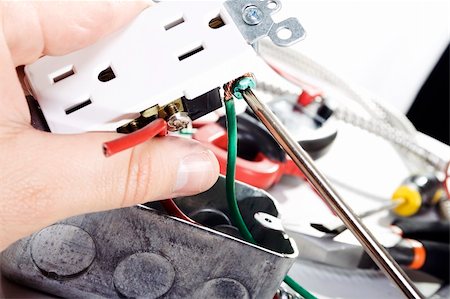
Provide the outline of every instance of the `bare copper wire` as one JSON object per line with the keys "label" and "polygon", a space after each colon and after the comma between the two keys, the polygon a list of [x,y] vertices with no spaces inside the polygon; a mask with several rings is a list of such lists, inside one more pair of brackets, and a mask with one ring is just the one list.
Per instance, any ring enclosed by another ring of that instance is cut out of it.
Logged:
{"label": "bare copper wire", "polygon": [[240,77],[225,84],[224,85],[223,87],[224,91],[224,100],[227,101],[232,99],[233,97],[234,91],[233,91],[235,84],[241,80],[242,79],[247,77],[255,79],[253,73],[245,73],[244,75]]}

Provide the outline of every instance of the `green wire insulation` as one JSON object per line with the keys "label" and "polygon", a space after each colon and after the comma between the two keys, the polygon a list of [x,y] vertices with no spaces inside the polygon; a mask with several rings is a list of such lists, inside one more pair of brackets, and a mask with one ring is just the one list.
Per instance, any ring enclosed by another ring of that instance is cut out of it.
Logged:
{"label": "green wire insulation", "polygon": [[228,139],[228,147],[226,177],[226,196],[233,224],[238,228],[245,240],[250,242],[256,244],[254,239],[247,227],[243,219],[238,206],[235,189],[235,175],[237,151],[237,123],[234,102],[233,98],[229,100],[225,101]]}
{"label": "green wire insulation", "polygon": [[306,299],[317,299],[314,295],[310,293],[293,279],[293,278],[288,275],[286,275],[283,281],[290,287],[299,294]]}
{"label": "green wire insulation", "polygon": [[[237,153],[237,124],[235,108],[233,99],[225,100],[226,116],[227,124],[228,146],[226,178],[226,195],[232,222],[239,230],[244,239],[251,243],[256,244],[254,239],[247,227],[240,212],[236,198],[235,185],[235,176]],[[286,275],[283,281],[303,297],[306,299],[318,299],[310,293],[294,280],[290,276]]]}

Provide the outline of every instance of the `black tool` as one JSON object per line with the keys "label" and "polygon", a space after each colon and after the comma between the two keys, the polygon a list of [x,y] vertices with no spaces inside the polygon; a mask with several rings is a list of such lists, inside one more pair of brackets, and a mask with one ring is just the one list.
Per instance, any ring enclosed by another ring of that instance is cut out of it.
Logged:
{"label": "black tool", "polygon": [[450,222],[446,221],[422,221],[406,219],[397,219],[392,224],[396,231],[404,238],[408,238],[426,241],[431,241],[449,244],[450,240]]}
{"label": "black tool", "polygon": [[[431,275],[445,282],[449,282],[450,245],[448,244],[430,241],[421,241],[410,239],[403,239],[400,243],[387,249],[393,258],[397,261],[399,265],[406,267],[412,270],[418,270]],[[376,267],[376,266],[366,253],[364,254],[359,265],[363,268],[367,268]]]}

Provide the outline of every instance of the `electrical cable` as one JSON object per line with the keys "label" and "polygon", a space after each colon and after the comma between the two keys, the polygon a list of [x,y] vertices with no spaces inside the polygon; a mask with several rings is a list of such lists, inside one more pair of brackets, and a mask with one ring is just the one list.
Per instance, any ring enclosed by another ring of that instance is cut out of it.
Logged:
{"label": "electrical cable", "polygon": [[[131,148],[148,140],[158,135],[163,136],[167,135],[167,124],[165,120],[158,118],[143,128],[139,130],[129,134],[123,136],[117,139],[104,143],[103,148],[105,157],[109,157],[124,150]],[[161,203],[164,208],[169,215],[179,218],[192,223],[197,223],[187,216],[176,204],[172,199],[162,200]]]}
{"label": "electrical cable", "polygon": [[[225,101],[226,116],[227,124],[228,148],[226,178],[226,195],[232,222],[239,230],[244,239],[251,243],[256,244],[254,239],[247,227],[240,212],[236,198],[235,187],[235,177],[237,154],[237,125],[235,108],[233,99],[232,98]],[[316,299],[316,297],[310,293],[294,280],[290,276],[286,275],[284,282],[303,297],[306,299]]]}
{"label": "electrical cable", "polygon": [[[233,99],[226,102],[228,128],[235,134],[229,134],[228,161],[227,166],[226,186],[227,200],[230,207],[231,216],[242,235],[248,242],[256,243],[244,222],[239,210],[235,194],[235,172],[237,152],[237,123]],[[124,150],[128,149],[146,141],[158,135],[163,136],[167,135],[167,125],[165,121],[161,119],[157,119],[143,128],[132,133],[111,141],[104,143],[103,148],[105,156],[109,157]],[[192,223],[196,223],[181,210],[171,198],[160,202],[168,214]],[[315,297],[310,294],[290,277],[286,275],[285,282],[297,292],[307,299]]]}
{"label": "electrical cable", "polygon": [[281,88],[277,86],[274,86],[273,84],[258,80],[257,83],[256,89],[274,96],[284,96],[286,95],[291,96],[294,98],[298,98],[298,94],[296,94]]}
{"label": "electrical cable", "polygon": [[[410,138],[410,136],[386,123],[376,119],[368,120],[349,110],[350,109],[335,108],[333,114],[337,119],[344,122],[366,131],[386,140],[392,144],[396,145],[428,163],[437,169],[441,169],[445,162],[439,157],[420,146]],[[258,88],[265,92],[266,92],[276,95],[286,94],[295,97],[295,94],[283,90],[265,82],[258,82]],[[301,105],[295,103],[296,108],[302,111],[306,115],[323,124],[325,120],[317,116],[310,115]],[[279,74],[284,74],[281,70]]]}
{"label": "electrical cable", "polygon": [[315,296],[310,293],[291,277],[288,275],[286,275],[283,281],[296,292],[306,299],[317,299]]}
{"label": "electrical cable", "polygon": [[405,116],[398,118],[394,115],[389,114],[390,109],[384,109],[381,104],[364,95],[353,86],[329,70],[305,55],[299,52],[289,48],[282,48],[276,47],[269,42],[262,40],[259,44],[258,50],[261,56],[267,60],[267,58],[277,59],[278,60],[286,63],[296,69],[313,77],[318,78],[338,88],[348,94],[352,100],[364,107],[366,111],[374,117],[386,121],[390,123],[394,122],[398,123],[398,127],[410,134],[414,134],[417,132],[414,127]]}
{"label": "electrical cable", "polygon": [[[300,72],[319,79],[335,87],[348,95],[348,98],[363,107],[372,117],[390,125],[394,128],[408,135],[410,139],[414,139],[417,133],[416,129],[406,116],[399,113],[387,105],[368,96],[329,70],[305,55],[292,49],[283,48],[283,49],[278,48],[265,41],[259,42],[259,52],[266,61],[272,59],[283,62],[287,64]],[[415,161],[407,158],[405,154],[401,152],[400,155],[407,166],[416,169],[414,171],[424,171],[428,169],[428,165],[424,164],[423,158]],[[433,166],[442,172],[442,165]],[[399,151],[403,151],[403,148],[398,148]],[[290,80],[291,84],[294,81]]]}
{"label": "electrical cable", "polygon": [[[364,190],[356,188],[336,178],[331,177],[327,175],[328,179],[335,184],[352,192],[373,200],[379,202],[387,202],[391,200],[388,198],[382,197],[373,193],[370,193]],[[278,87],[266,82],[262,81],[258,81],[257,89],[275,96],[289,96],[295,99],[299,96],[296,94]],[[324,124],[325,120],[319,116],[312,115],[306,111],[304,107],[295,102],[294,106],[307,116],[321,124]],[[351,124],[358,128],[366,130],[368,128],[370,128],[371,133],[383,138],[374,132],[377,125],[373,126],[366,126],[365,125],[363,129],[359,124],[354,122],[350,123],[348,119],[340,117],[340,111],[336,115],[339,120]],[[340,110],[340,107],[334,110]]]}
{"label": "electrical cable", "polygon": [[165,199],[167,200],[162,200],[161,203],[163,207],[170,216],[173,216],[189,222],[191,223],[198,224],[197,222],[196,222],[184,213],[177,205],[174,201],[173,199]]}
{"label": "electrical cable", "polygon": [[354,186],[334,177],[327,174],[327,177],[333,184],[353,193],[375,202],[383,203],[391,201],[391,199],[387,197],[375,194],[375,193],[364,190],[360,188]]}
{"label": "electrical cable", "polygon": [[294,85],[298,87],[302,87],[309,84],[301,80],[295,76],[285,71],[266,60],[265,63],[274,71],[280,76],[288,81]]}
{"label": "electrical cable", "polygon": [[226,197],[232,221],[241,233],[244,239],[256,245],[256,243],[253,237],[247,227],[243,219],[238,206],[235,189],[235,175],[237,151],[237,124],[235,108],[233,98],[225,101],[227,128],[228,140],[227,157],[226,180]]}
{"label": "electrical cable", "polygon": [[[305,83],[293,75],[286,72],[268,61],[267,57],[274,59],[278,59],[295,67],[301,71],[317,77],[342,90],[348,94],[352,100],[356,102],[374,117],[369,124],[362,127],[363,129],[370,128],[374,123],[378,129],[380,127],[389,128],[389,133],[394,133],[395,138],[385,138],[396,146],[400,146],[399,150],[405,150],[425,162],[432,165],[436,169],[442,171],[445,161],[421,146],[413,139],[417,132],[411,122],[403,115],[397,112],[386,104],[382,105],[379,101],[375,101],[362,94],[358,90],[336,75],[310,58],[298,52],[291,49],[276,49],[269,43],[261,42],[260,53],[264,59],[264,53],[266,56],[266,62],[275,72],[288,81],[300,87]],[[392,134],[378,134],[372,130],[371,132],[381,137],[392,137]],[[423,168],[424,166],[417,164],[418,160],[413,166]],[[405,160],[407,164],[412,165],[411,161]],[[359,120],[366,120],[358,116]],[[278,52],[283,51],[283,56]],[[348,116],[347,110],[344,115]],[[267,89],[267,86],[263,86]],[[358,124],[362,123],[358,121]]]}
{"label": "electrical cable", "polygon": [[418,144],[408,136],[407,136],[402,132],[387,124],[374,120],[367,120],[352,112],[346,109],[336,109],[334,113],[336,118],[366,131],[374,134],[404,149],[433,166],[435,168],[439,170],[443,168],[445,161]]}
{"label": "electrical cable", "polygon": [[158,118],[150,123],[144,127],[136,131],[111,141],[103,143],[103,152],[106,157],[109,157],[115,154],[133,147],[138,145],[158,135],[163,136],[167,135],[167,124],[165,120]]}
{"label": "electrical cable", "polygon": [[[420,151],[427,150],[410,143],[409,138],[405,138],[405,134],[398,135],[398,130],[392,129],[392,127],[376,119],[368,120],[349,110],[344,108],[335,108],[333,114],[335,118],[339,120],[375,135],[401,147],[405,147],[407,146],[416,151],[412,154],[426,156],[431,158],[434,156]],[[351,186],[335,178],[328,176],[328,179],[334,183],[352,192],[373,200],[380,202],[388,202],[392,199],[385,198]],[[294,99],[298,97],[297,95],[268,83],[258,81],[257,88],[264,92],[279,96],[286,95]],[[307,111],[304,107],[293,100],[294,106],[305,115],[321,124],[324,124],[325,120],[319,116],[313,115]],[[427,163],[435,165],[439,165],[439,160],[427,160]],[[283,73],[281,70],[279,74]]]}

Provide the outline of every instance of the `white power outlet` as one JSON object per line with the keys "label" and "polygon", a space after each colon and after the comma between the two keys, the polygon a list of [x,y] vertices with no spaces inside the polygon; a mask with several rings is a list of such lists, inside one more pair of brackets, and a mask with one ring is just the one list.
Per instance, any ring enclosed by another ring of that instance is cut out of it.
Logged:
{"label": "white power outlet", "polygon": [[[278,23],[279,27],[274,26],[270,16],[281,7],[279,0],[233,0],[228,0],[224,6],[224,1],[165,1],[145,10],[125,28],[88,47],[64,56],[53,57],[49,56],[43,57],[25,68],[27,82],[31,92],[38,101],[51,131],[55,133],[77,133],[89,131],[112,131],[138,117],[140,112],[157,104],[162,106],[184,96],[188,99],[193,99],[250,71],[249,63],[256,54],[249,42],[248,32],[255,41],[254,28],[260,28],[263,36],[271,29],[274,33],[271,37],[275,42],[278,29],[292,26],[292,20]],[[244,8],[260,6],[265,16],[264,22],[248,31],[241,19],[240,5],[245,5]],[[227,9],[235,9],[231,15]]]}
{"label": "white power outlet", "polygon": [[[88,131],[111,131],[135,118],[142,111],[156,104],[163,105],[183,96],[192,99],[204,93],[244,74],[248,69],[245,62],[255,55],[253,49],[244,39],[220,1],[166,1],[145,10],[126,28],[88,47],[64,56],[54,57],[47,56],[26,67],[25,71],[31,92],[38,101],[51,131],[57,133],[76,133]],[[219,28],[211,28],[208,23],[216,17],[222,18],[224,25]]]}

